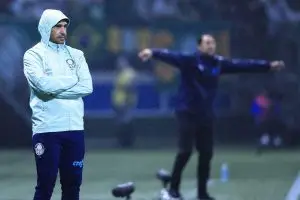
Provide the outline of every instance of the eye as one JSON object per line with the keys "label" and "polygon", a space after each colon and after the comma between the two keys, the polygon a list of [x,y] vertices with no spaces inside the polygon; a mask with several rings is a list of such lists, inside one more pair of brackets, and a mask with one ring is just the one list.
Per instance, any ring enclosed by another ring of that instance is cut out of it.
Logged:
{"label": "eye", "polygon": [[56,28],[61,28],[62,27],[67,28],[68,24],[63,24],[65,25],[59,24],[55,25]]}

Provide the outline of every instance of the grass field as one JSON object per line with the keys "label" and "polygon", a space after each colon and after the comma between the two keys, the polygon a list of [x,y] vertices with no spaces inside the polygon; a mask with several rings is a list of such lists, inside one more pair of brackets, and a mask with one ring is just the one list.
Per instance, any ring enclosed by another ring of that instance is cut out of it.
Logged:
{"label": "grass field", "polygon": [[[254,150],[233,150],[219,149],[216,154],[213,164],[212,180],[210,184],[210,192],[219,200],[284,200],[286,195],[293,183],[300,168],[300,151],[292,151],[270,152],[259,156],[255,155]],[[122,182],[133,181],[136,183],[137,189],[133,196],[133,200],[137,200],[141,199],[150,200],[159,192],[160,184],[155,178],[155,173],[157,169],[162,168],[170,169],[174,156],[174,152],[170,150],[144,151],[139,150],[125,151],[120,151],[94,150],[86,153],[84,177],[81,200],[113,200],[110,191],[113,186]],[[31,200],[35,183],[35,168],[32,154],[28,151],[0,151],[0,200]],[[195,185],[196,157],[193,157],[184,173],[183,192],[187,199],[192,199],[195,195]],[[228,162],[230,171],[230,180],[226,183],[222,183],[218,180],[220,166],[222,162]],[[59,200],[59,185],[57,184],[53,198],[55,200]]]}

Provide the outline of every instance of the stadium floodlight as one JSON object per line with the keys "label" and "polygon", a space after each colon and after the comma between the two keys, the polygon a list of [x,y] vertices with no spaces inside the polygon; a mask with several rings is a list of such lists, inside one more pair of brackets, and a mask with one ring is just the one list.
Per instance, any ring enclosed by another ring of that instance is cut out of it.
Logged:
{"label": "stadium floodlight", "polygon": [[129,200],[131,199],[131,195],[133,194],[135,190],[135,186],[133,182],[128,182],[126,183],[120,184],[113,188],[112,191],[112,195],[117,198],[126,198],[124,199]]}

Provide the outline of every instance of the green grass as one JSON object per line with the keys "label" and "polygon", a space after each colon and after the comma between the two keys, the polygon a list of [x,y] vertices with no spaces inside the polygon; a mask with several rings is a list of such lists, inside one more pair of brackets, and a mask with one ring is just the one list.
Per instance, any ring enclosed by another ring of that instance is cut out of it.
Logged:
{"label": "green grass", "polygon": [[[212,182],[210,185],[210,192],[220,200],[283,200],[287,192],[291,186],[300,168],[299,164],[300,160],[299,152],[270,152],[257,157],[252,150],[231,150],[219,149],[216,153],[213,164],[212,177]],[[170,169],[174,158],[175,152],[170,150],[146,151],[137,150],[127,151],[111,151],[100,150],[87,152],[86,156],[84,176],[84,182],[82,188],[82,200],[113,200],[110,194],[111,188],[115,185],[123,182],[134,181],[137,187],[136,193],[133,195],[133,199],[145,199],[150,200],[160,190],[160,184],[155,178],[155,173],[157,169],[162,168]],[[33,157],[30,151],[2,151],[0,154],[0,200],[31,200],[35,184],[35,167]],[[184,194],[189,197],[193,197],[195,194],[196,157],[193,157],[185,171],[182,188]],[[230,170],[230,181],[226,183],[222,183],[218,181],[221,162],[228,162]],[[53,198],[54,200],[59,199],[59,184],[57,184]]]}

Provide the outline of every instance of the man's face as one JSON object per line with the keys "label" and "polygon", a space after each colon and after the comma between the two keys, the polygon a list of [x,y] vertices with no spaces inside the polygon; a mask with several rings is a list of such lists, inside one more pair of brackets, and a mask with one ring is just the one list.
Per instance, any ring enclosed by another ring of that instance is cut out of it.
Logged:
{"label": "man's face", "polygon": [[50,41],[57,44],[64,44],[64,43],[67,38],[67,29],[68,23],[65,21],[61,21],[58,23],[52,28],[50,37]]}
{"label": "man's face", "polygon": [[203,53],[206,54],[211,55],[215,54],[216,50],[216,42],[214,38],[212,37],[214,36],[208,35],[204,35],[202,36],[202,40],[201,44],[198,45],[198,49]]}

